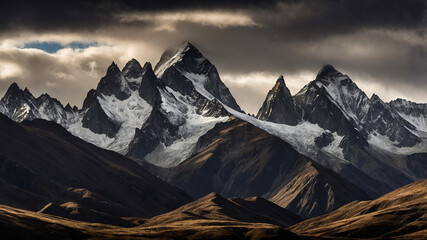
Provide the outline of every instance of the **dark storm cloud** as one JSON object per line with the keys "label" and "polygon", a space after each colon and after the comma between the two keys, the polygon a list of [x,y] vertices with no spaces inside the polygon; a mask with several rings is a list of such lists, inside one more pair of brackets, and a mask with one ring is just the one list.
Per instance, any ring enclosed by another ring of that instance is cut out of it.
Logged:
{"label": "dark storm cloud", "polygon": [[245,8],[269,8],[275,6],[276,1],[267,0],[265,1],[176,1],[166,0],[144,1],[117,0],[91,1],[22,1],[19,0],[15,1],[1,1],[0,6],[0,30],[18,30],[23,29],[43,31],[60,30],[92,30],[106,26],[110,24],[118,24],[116,15],[120,13],[143,11],[147,12],[154,11],[162,11],[167,10],[172,11],[186,9],[215,9],[220,8],[233,9],[242,7]]}
{"label": "dark storm cloud", "polygon": [[[390,28],[407,27],[416,27],[423,23],[425,17],[426,1],[422,0],[403,1],[395,0],[361,0],[357,1],[345,0],[328,0],[320,1],[314,0],[296,1],[292,0],[280,1],[273,0],[253,1],[229,1],[224,0],[210,1],[175,1],[167,0],[145,1],[115,0],[93,1],[17,1],[1,1],[0,6],[0,29],[5,30],[27,29],[34,30],[91,30],[103,27],[110,24],[118,24],[116,15],[120,13],[144,11],[142,12],[189,10],[212,10],[216,9],[245,10],[252,14],[257,21],[264,22],[272,29],[286,27],[288,36],[323,34],[328,33],[351,31],[357,28],[382,27]],[[291,30],[294,34],[289,34]]]}
{"label": "dark storm cloud", "polygon": [[325,36],[332,34],[337,34],[346,33],[362,29],[379,28],[395,29],[404,28],[417,28],[426,24],[426,1],[422,0],[411,1],[391,0],[387,1],[381,0],[362,0],[356,1],[344,0],[329,0],[327,1],[302,1],[295,3],[284,2],[278,5],[280,10],[275,14],[262,14],[258,17],[264,21],[271,29],[282,30],[277,33],[282,33],[289,37],[297,37],[312,38],[318,35]]}

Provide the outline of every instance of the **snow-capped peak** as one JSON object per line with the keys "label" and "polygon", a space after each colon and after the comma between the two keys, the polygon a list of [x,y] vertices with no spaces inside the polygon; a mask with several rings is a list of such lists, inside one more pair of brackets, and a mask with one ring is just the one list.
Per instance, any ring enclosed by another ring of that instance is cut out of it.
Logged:
{"label": "snow-capped peak", "polygon": [[184,95],[192,95],[193,89],[207,99],[211,100],[216,99],[228,106],[239,111],[242,111],[229,91],[229,90],[221,80],[217,70],[213,64],[206,58],[189,42],[186,42],[175,48],[171,48],[165,51],[154,69],[156,75],[163,83],[163,84]]}
{"label": "snow-capped peak", "polygon": [[185,52],[187,52],[190,48],[194,48],[194,46],[188,42],[186,42],[176,47],[168,48],[167,50],[163,52],[159,61],[156,65],[154,69],[154,71],[157,77],[160,78],[162,77],[165,70],[170,67],[177,63],[178,61],[182,60],[182,58]]}
{"label": "snow-capped peak", "polygon": [[360,122],[363,117],[366,113],[369,107],[369,99],[366,95],[348,76],[343,74],[337,70],[332,66],[332,65],[328,64],[321,68],[316,78],[313,82],[317,87],[322,88],[326,90],[327,96],[343,113],[346,117],[348,119],[355,123],[357,125],[354,127],[359,127]]}

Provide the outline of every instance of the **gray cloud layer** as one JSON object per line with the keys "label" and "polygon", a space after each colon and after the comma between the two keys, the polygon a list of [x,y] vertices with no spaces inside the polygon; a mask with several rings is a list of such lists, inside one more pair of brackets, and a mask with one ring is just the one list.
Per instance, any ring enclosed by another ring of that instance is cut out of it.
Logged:
{"label": "gray cloud layer", "polygon": [[[113,60],[123,66],[132,56],[143,62],[147,61],[156,62],[165,48],[185,40],[192,41],[218,68],[224,80],[244,109],[253,112],[257,110],[279,74],[283,74],[293,93],[313,78],[323,64],[330,63],[351,77],[368,94],[377,93],[386,100],[401,97],[427,103],[427,22],[426,1],[386,1],[374,0],[350,1],[336,0],[314,1],[191,1],[107,1],[95,4],[87,1],[73,1],[66,5],[53,1],[22,4],[19,0],[0,7],[0,38],[2,42],[0,49],[0,95],[13,80],[28,87],[38,94],[46,91],[62,100],[80,105],[88,89],[94,87],[106,68]],[[51,55],[40,51],[16,49],[16,45],[35,40],[68,42],[73,41],[98,41],[99,46],[79,51],[68,49]]]}

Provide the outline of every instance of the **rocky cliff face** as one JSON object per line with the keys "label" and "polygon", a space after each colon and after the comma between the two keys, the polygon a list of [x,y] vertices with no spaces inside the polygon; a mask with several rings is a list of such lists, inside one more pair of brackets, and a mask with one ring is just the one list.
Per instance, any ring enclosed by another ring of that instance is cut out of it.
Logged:
{"label": "rocky cliff face", "polygon": [[280,76],[272,90],[269,91],[265,100],[256,117],[261,120],[264,120],[272,122],[285,124],[290,125],[297,125],[300,117],[296,110],[293,98],[289,90],[286,86],[283,76]]}

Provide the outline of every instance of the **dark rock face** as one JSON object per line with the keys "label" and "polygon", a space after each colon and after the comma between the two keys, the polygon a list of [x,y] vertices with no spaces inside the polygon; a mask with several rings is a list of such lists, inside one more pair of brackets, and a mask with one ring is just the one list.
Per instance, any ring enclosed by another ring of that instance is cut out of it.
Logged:
{"label": "dark rock face", "polygon": [[328,146],[334,139],[334,138],[331,132],[327,132],[325,133],[324,133],[320,136],[316,138],[315,139],[315,144],[320,148]]}
{"label": "dark rock face", "polygon": [[139,79],[141,78],[144,71],[139,62],[135,59],[131,59],[125,66],[122,70],[122,73],[125,78],[128,79],[128,84],[129,86],[133,91],[138,90],[140,84]]}
{"label": "dark rock face", "polygon": [[334,101],[337,106],[344,112],[351,123],[357,128],[360,123],[360,121],[366,113],[366,106],[368,103],[369,99],[365,93],[346,75],[343,74],[337,70],[332,66],[328,64],[323,67],[319,72],[315,80],[318,84],[318,86],[322,86],[327,90],[327,94],[330,99]]}
{"label": "dark rock face", "polygon": [[125,79],[123,75],[117,65],[113,62],[109,67],[106,74],[99,82],[96,90],[100,93],[101,93],[108,96],[114,95],[117,99],[122,100],[127,99],[130,95],[130,88],[127,81]]}
{"label": "dark rock face", "polygon": [[[318,87],[315,82],[312,82],[302,90],[305,94],[298,94],[294,97],[297,109],[301,114],[303,119],[309,121],[309,122],[318,124],[319,126],[332,132],[337,132],[340,136],[353,134],[356,135],[360,135],[338,106],[329,98],[325,88]],[[358,136],[361,144],[366,146],[368,145],[366,141],[362,136]]]}
{"label": "dark rock face", "polygon": [[161,143],[165,144],[165,146],[169,146],[172,142],[180,137],[178,133],[180,124],[173,124],[169,119],[166,112],[161,108],[162,100],[160,90],[161,90],[170,97],[175,98],[165,91],[163,83],[155,76],[150,63],[145,63],[141,83],[139,90],[139,95],[153,107],[152,111],[149,117],[140,129],[135,129],[135,136],[129,145],[127,156],[139,159],[143,159],[146,155],[150,153]]}
{"label": "dark rock face", "polygon": [[163,85],[155,75],[151,65],[150,63],[145,63],[145,64],[142,71],[141,77],[142,77],[141,81],[141,85],[139,87],[139,96],[149,103],[151,106],[155,106],[156,101],[160,98],[160,94],[158,88],[163,88]]}
{"label": "dark rock face", "polygon": [[150,116],[144,124],[141,129],[136,129],[135,136],[131,143],[129,144],[129,148],[127,156],[142,159],[148,154],[152,152],[160,143],[164,143],[168,147],[172,142],[180,137],[178,133],[179,126],[172,124],[169,120],[164,111],[160,107],[161,101],[162,100],[158,99],[153,108],[152,112]]}
{"label": "dark rock face", "polygon": [[265,100],[256,117],[261,120],[264,120],[277,123],[281,123],[289,125],[298,125],[299,115],[296,110],[295,106],[294,101],[289,90],[286,86],[284,81],[283,76],[280,76],[272,90],[269,91]]}
{"label": "dark rock face", "polygon": [[397,141],[399,147],[410,147],[422,141],[418,137],[409,130],[415,130],[416,128],[408,122],[399,116],[397,112],[391,107],[385,104],[377,95],[373,95],[370,100],[370,104],[369,109],[364,119],[365,123],[365,129],[370,132],[376,132],[382,135],[388,136],[391,141]]}
{"label": "dark rock face", "polygon": [[192,92],[195,91],[194,87],[191,81],[187,78],[178,70],[174,67],[169,67],[171,68],[166,69],[160,79],[165,86],[167,86],[183,95],[191,95]]}
{"label": "dark rock face", "polygon": [[88,128],[95,133],[102,134],[106,134],[109,138],[113,137],[117,133],[121,126],[113,120],[108,117],[102,108],[99,102],[98,97],[102,97],[97,91],[92,89],[88,92],[87,96],[84,101],[83,108],[84,114],[82,119],[83,127]]}

